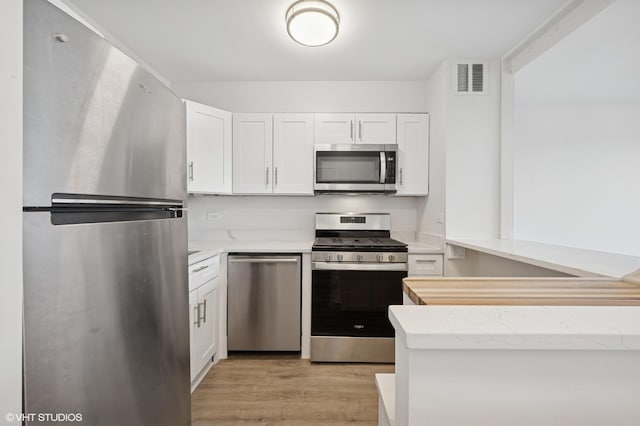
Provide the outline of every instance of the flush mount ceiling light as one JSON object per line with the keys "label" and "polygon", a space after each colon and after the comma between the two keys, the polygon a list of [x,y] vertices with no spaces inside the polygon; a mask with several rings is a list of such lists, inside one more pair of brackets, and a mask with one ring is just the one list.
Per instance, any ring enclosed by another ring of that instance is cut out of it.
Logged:
{"label": "flush mount ceiling light", "polygon": [[322,0],[299,0],[290,6],[285,15],[288,33],[293,40],[300,44],[312,47],[326,45],[335,39],[338,33],[340,17],[334,6],[327,2]]}

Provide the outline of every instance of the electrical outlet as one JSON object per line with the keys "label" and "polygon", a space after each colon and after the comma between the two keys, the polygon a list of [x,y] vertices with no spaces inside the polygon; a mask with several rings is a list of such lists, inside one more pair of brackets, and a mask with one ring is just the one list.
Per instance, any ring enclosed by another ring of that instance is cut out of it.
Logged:
{"label": "electrical outlet", "polygon": [[444,214],[445,213],[441,212],[437,215],[436,222],[436,223],[443,224],[444,222]]}
{"label": "electrical outlet", "polygon": [[447,244],[448,252],[448,259],[453,260],[464,260],[466,255],[466,251],[464,247],[455,246],[453,245]]}
{"label": "electrical outlet", "polygon": [[221,218],[221,214],[218,212],[208,212],[207,215],[207,220],[212,221],[220,220]]}

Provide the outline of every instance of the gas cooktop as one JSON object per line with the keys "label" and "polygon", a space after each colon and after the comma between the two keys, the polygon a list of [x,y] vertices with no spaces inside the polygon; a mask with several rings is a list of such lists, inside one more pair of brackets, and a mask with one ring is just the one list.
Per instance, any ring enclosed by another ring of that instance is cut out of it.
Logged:
{"label": "gas cooktop", "polygon": [[341,250],[343,251],[356,249],[359,250],[367,250],[406,251],[407,244],[401,242],[390,238],[380,237],[369,238],[369,237],[364,236],[362,237],[320,237],[316,238],[313,246],[313,250],[331,250],[336,251]]}
{"label": "gas cooktop", "polygon": [[350,251],[373,252],[407,252],[407,244],[390,238],[391,217],[389,213],[316,213],[316,239],[312,251],[328,251],[343,252]]}

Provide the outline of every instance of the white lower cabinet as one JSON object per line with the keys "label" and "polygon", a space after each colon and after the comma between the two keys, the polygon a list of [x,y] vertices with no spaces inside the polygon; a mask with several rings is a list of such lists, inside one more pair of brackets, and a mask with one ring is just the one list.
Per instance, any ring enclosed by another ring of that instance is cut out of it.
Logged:
{"label": "white lower cabinet", "polygon": [[190,289],[189,296],[190,318],[190,354],[192,391],[194,390],[212,365],[217,351],[218,339],[219,283],[219,256],[215,256],[209,259],[190,265]]}
{"label": "white lower cabinet", "polygon": [[408,258],[408,276],[443,276],[443,254],[413,254],[409,253]]}

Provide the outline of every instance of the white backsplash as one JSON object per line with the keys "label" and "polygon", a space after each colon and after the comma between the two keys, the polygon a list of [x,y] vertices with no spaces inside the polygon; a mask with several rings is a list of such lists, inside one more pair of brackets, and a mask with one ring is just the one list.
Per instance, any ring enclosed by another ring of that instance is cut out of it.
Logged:
{"label": "white backsplash", "polygon": [[[392,230],[392,237],[407,242],[416,240],[417,219],[416,208],[416,197],[398,197],[379,195],[324,195],[312,197],[258,196],[216,196],[190,195],[187,199],[189,240],[312,240],[314,236],[314,216],[316,212],[356,212],[361,213],[382,212],[391,214]],[[215,219],[208,220],[208,213],[214,213]]]}

